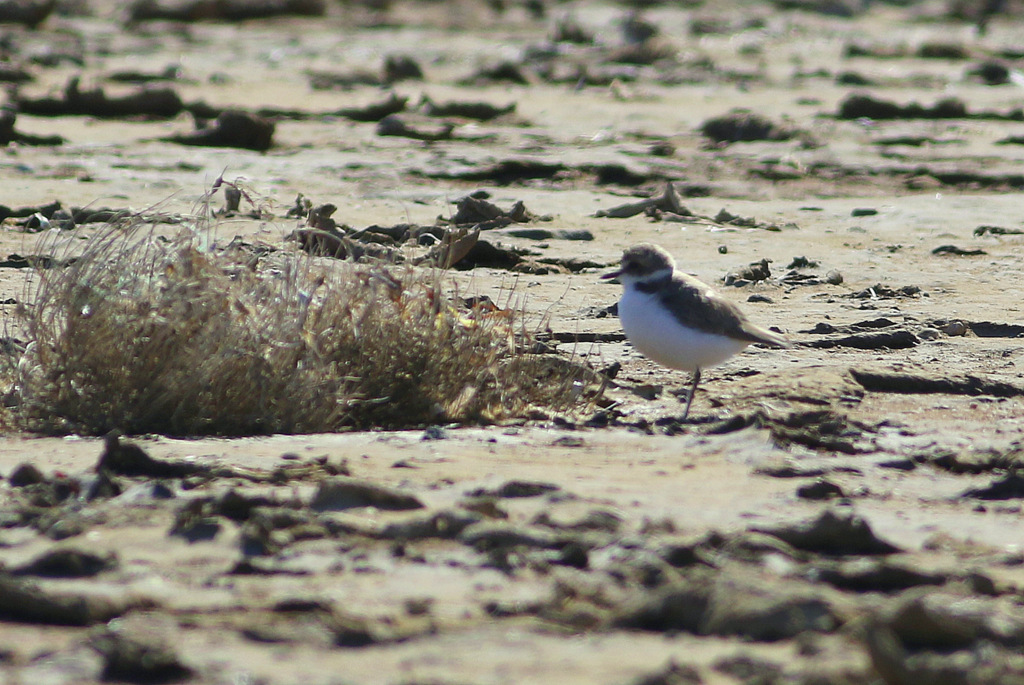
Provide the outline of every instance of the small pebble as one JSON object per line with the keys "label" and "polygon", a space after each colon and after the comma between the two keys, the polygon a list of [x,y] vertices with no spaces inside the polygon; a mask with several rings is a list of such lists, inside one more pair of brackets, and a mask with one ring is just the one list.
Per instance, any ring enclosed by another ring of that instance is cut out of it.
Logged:
{"label": "small pebble", "polygon": [[964,336],[968,331],[968,327],[962,321],[952,321],[941,328],[942,332],[949,336]]}
{"label": "small pebble", "polygon": [[834,285],[838,285],[842,283],[844,279],[840,271],[833,269],[826,273],[825,279],[827,283]]}
{"label": "small pebble", "polygon": [[936,328],[927,327],[918,332],[918,337],[923,340],[934,340],[939,338],[941,334],[939,330],[935,329]]}

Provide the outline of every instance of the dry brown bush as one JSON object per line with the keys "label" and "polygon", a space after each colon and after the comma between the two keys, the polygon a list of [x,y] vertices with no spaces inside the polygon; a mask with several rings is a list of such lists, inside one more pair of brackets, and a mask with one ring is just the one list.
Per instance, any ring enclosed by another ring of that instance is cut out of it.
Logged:
{"label": "dry brown bush", "polygon": [[524,415],[538,405],[563,411],[580,401],[580,383],[590,373],[583,366],[527,353],[529,341],[514,310],[461,307],[461,298],[443,288],[443,272],[413,267],[318,260],[298,252],[278,252],[263,261],[237,246],[209,251],[196,230],[170,240],[156,237],[140,217],[107,227],[68,267],[40,270],[30,306],[22,309],[28,348],[19,365],[19,421],[31,431],[102,434],[115,428],[126,433],[242,435],[407,427],[440,422],[477,422]]}

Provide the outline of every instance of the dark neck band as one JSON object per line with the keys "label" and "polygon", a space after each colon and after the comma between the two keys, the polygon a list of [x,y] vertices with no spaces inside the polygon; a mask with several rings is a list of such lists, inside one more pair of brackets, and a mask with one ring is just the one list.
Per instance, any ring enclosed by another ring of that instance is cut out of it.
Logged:
{"label": "dark neck band", "polygon": [[648,294],[652,294],[660,290],[671,278],[670,274],[653,281],[646,282],[642,281],[636,283],[636,288],[641,292]]}

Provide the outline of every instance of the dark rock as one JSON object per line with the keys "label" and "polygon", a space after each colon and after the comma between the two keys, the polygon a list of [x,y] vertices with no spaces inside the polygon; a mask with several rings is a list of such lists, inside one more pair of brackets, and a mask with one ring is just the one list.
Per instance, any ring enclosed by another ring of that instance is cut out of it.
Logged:
{"label": "dark rock", "polygon": [[136,443],[121,442],[119,432],[113,431],[105,436],[105,447],[95,468],[97,473],[105,472],[127,476],[140,476],[158,478],[182,478],[200,473],[205,470],[198,465],[158,460],[150,456]]}
{"label": "dark rock", "polygon": [[627,218],[655,210],[662,212],[668,212],[682,216],[693,216],[691,212],[683,205],[673,183],[669,182],[665,186],[664,191],[658,196],[636,202],[631,202],[605,210],[599,210],[593,215],[597,217],[620,218]]}
{"label": "dark rock", "polygon": [[564,536],[556,535],[549,531],[523,527],[502,523],[484,521],[467,527],[458,537],[461,542],[479,551],[504,550],[517,547],[544,549],[558,549],[567,544]]}
{"label": "dark rock", "polygon": [[442,117],[448,116],[487,121],[514,112],[517,104],[513,103],[503,107],[497,107],[488,103],[480,102],[456,102],[436,103],[425,97],[421,105],[422,111],[429,116]]}
{"label": "dark rock", "polygon": [[122,96],[109,96],[101,87],[90,90],[80,90],[80,78],[76,76],[71,78],[66,86],[62,98],[45,97],[35,100],[24,98],[18,99],[18,109],[19,113],[41,116],[57,116],[82,115],[109,118],[137,117],[170,118],[176,116],[184,109],[184,105],[177,92],[169,88],[143,88]]}
{"label": "dark rock", "polygon": [[444,123],[438,126],[430,128],[412,125],[397,114],[390,114],[379,120],[376,131],[378,136],[392,136],[409,138],[424,141],[437,141],[451,139],[455,127],[449,123]]}
{"label": "dark rock", "polygon": [[853,335],[832,339],[811,341],[805,344],[812,347],[821,348],[847,347],[857,349],[906,349],[920,344],[920,339],[909,330],[898,330],[898,331]]}
{"label": "dark rock", "polygon": [[837,497],[844,497],[846,496],[841,487],[827,480],[819,479],[813,483],[801,485],[797,490],[797,496],[802,499],[817,500],[822,500]]}
{"label": "dark rock", "polygon": [[840,105],[837,115],[838,119],[855,119],[866,118],[879,120],[888,119],[932,119],[963,118],[967,117],[967,108],[961,101],[955,98],[947,98],[939,101],[932,107],[924,107],[914,102],[906,107],[890,102],[876,99],[866,95],[855,94],[849,96]]}
{"label": "dark rock", "polygon": [[840,589],[862,592],[894,592],[925,585],[941,585],[948,579],[945,574],[920,571],[907,564],[902,564],[886,559],[881,560],[868,558],[841,562],[837,564],[820,565],[814,569],[813,576]]}
{"label": "dark rock", "polygon": [[531,523],[534,525],[541,525],[559,530],[590,530],[612,532],[618,532],[623,522],[622,516],[611,511],[601,510],[589,510],[581,519],[567,521],[555,520],[547,510],[538,514]]}
{"label": "dark rock", "polygon": [[20,24],[30,29],[34,29],[46,20],[58,5],[57,0],[7,0],[0,4],[0,24]]}
{"label": "dark rock", "polygon": [[478,488],[466,494],[473,497],[491,496],[502,498],[534,497],[551,492],[557,491],[561,488],[555,484],[535,481],[511,480],[494,489]]}
{"label": "dark rock", "polygon": [[361,107],[347,108],[340,109],[332,114],[360,122],[378,122],[388,116],[405,110],[408,100],[406,96],[400,96],[391,92],[385,100]]}
{"label": "dark rock", "polygon": [[715,661],[712,667],[715,671],[726,675],[745,685],[772,685],[782,674],[783,670],[778,664],[752,656],[739,654],[734,656],[724,657]]}
{"label": "dark rock", "polygon": [[425,517],[389,524],[379,533],[379,537],[384,539],[408,541],[434,538],[439,539],[452,539],[457,537],[469,526],[482,520],[482,515],[478,513],[446,510]]}
{"label": "dark rock", "polygon": [[760,641],[774,641],[790,638],[807,631],[831,631],[839,624],[828,602],[818,596],[808,594],[806,590],[797,591],[782,583],[775,587],[770,583],[751,583],[734,580],[727,576],[718,580],[710,597],[707,614],[702,626],[702,633],[718,635],[736,635]]}
{"label": "dark rock", "polygon": [[705,121],[700,128],[701,134],[717,143],[726,143],[760,141],[783,141],[792,139],[797,133],[792,129],[775,124],[764,117],[750,112],[737,112]]}
{"label": "dark rock", "polygon": [[724,280],[724,285],[743,285],[754,282],[757,282],[769,279],[771,275],[768,259],[762,259],[745,266],[737,269],[729,273]]}
{"label": "dark rock", "polygon": [[424,508],[422,502],[416,497],[385,486],[345,476],[338,476],[322,481],[310,504],[311,508],[317,511],[338,511],[352,508],[371,507],[386,510],[406,510]]}
{"label": "dark rock", "polygon": [[105,554],[101,555],[74,548],[66,548],[48,551],[13,572],[17,575],[41,576],[59,578],[78,578],[94,576],[104,571],[116,568],[118,564],[116,556],[112,554]]}
{"label": "dark rock", "polygon": [[958,256],[978,256],[987,254],[984,250],[978,249],[971,249],[971,250],[960,248],[954,245],[943,245],[933,249],[931,254],[946,254]]}
{"label": "dark rock", "polygon": [[708,578],[697,576],[644,594],[621,608],[611,621],[612,627],[662,632],[681,631],[698,634],[702,631],[712,592],[712,584]]}
{"label": "dark rock", "polygon": [[1024,474],[1014,471],[999,478],[995,479],[987,486],[980,488],[973,488],[964,492],[960,497],[966,497],[985,500],[1003,500],[1024,498]]}
{"label": "dark rock", "polygon": [[13,487],[22,487],[45,482],[45,476],[37,467],[30,463],[22,463],[15,468],[8,478],[9,484]]}
{"label": "dark rock", "polygon": [[106,622],[125,613],[139,603],[123,599],[115,599],[93,594],[58,593],[46,591],[30,581],[0,572],[0,617],[10,620],[49,625],[86,626]]}
{"label": "dark rock", "polygon": [[6,106],[0,108],[0,145],[6,145],[12,143],[18,143],[24,145],[63,145],[64,139],[60,136],[36,136],[29,134],[25,134],[15,130],[15,123],[17,115],[14,109]]}
{"label": "dark rock", "polygon": [[935,393],[961,395],[989,395],[999,397],[1015,397],[1024,395],[1024,387],[1001,381],[964,374],[932,374],[851,368],[851,373],[856,381],[868,391],[919,394],[930,394]]}
{"label": "dark rock", "polygon": [[852,513],[840,515],[831,510],[827,510],[815,519],[797,524],[770,529],[760,529],[760,531],[779,538],[798,549],[829,555],[881,555],[894,553],[900,551],[897,547],[876,537],[866,521]]}
{"label": "dark rock", "polygon": [[304,16],[324,16],[327,5],[326,0],[219,0],[213,3],[208,0],[136,0],[128,7],[129,21],[136,22],[162,20],[184,22],[193,22],[206,20],[241,21],[291,15]]}
{"label": "dark rock", "polygon": [[274,122],[255,114],[237,110],[226,110],[218,116],[211,127],[200,127],[192,133],[165,137],[160,140],[191,146],[239,148],[262,152],[270,149],[275,128]]}
{"label": "dark rock", "polygon": [[423,70],[419,64],[413,57],[406,55],[387,55],[383,67],[383,78],[384,82],[389,84],[401,81],[416,80],[423,80],[424,76]]}
{"label": "dark rock", "polygon": [[92,638],[91,645],[104,657],[103,679],[131,683],[172,683],[190,679],[194,671],[182,663],[170,645],[138,639],[113,631],[107,631]]}

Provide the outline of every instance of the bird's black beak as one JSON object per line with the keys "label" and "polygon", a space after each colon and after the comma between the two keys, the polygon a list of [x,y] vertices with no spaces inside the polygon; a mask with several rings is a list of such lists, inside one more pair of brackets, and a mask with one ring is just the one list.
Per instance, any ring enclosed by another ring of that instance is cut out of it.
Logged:
{"label": "bird's black beak", "polygon": [[607,280],[619,277],[622,273],[622,269],[620,269],[615,271],[604,274],[599,277],[603,280]]}

